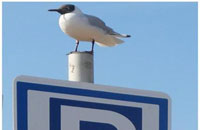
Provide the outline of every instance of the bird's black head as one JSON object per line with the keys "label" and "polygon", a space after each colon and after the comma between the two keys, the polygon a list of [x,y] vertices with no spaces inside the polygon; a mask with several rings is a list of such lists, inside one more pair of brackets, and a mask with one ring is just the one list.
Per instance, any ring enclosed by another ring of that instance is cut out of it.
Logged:
{"label": "bird's black head", "polygon": [[47,11],[55,11],[61,14],[64,14],[72,12],[75,10],[75,6],[71,4],[65,4],[67,5],[62,5],[60,8],[56,9],[50,9]]}

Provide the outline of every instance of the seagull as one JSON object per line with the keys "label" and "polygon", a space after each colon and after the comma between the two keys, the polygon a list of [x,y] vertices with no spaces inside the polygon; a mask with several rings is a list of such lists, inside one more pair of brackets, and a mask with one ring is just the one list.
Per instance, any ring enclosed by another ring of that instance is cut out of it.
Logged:
{"label": "seagull", "polygon": [[83,13],[77,6],[70,4],[64,4],[66,5],[62,5],[60,8],[56,9],[50,9],[47,11],[53,11],[57,12],[61,15],[59,19],[59,25],[62,31],[66,34],[75,39],[76,39],[76,43],[75,52],[77,52],[79,44],[79,41],[87,41],[92,43],[92,48],[90,52],[93,53],[94,47],[94,43],[96,43],[100,46],[104,46],[109,47],[114,46],[118,44],[125,42],[118,38],[123,38],[130,37],[130,35],[117,33],[113,29],[109,27],[99,18],[98,17],[86,14]]}

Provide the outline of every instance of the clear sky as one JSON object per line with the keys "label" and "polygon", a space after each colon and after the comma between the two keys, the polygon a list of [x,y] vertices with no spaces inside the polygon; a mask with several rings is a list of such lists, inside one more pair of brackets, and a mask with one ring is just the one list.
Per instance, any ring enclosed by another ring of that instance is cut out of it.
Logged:
{"label": "clear sky", "polygon": [[[111,48],[100,47],[95,44],[95,83],[100,84],[118,86],[148,90],[160,91],[168,94],[172,100],[172,130],[197,130],[197,3],[143,3],[121,3],[70,3],[76,5],[85,13],[97,16],[106,22],[107,25],[111,27],[116,31],[132,35],[132,38],[124,39],[125,43]],[[20,3],[4,2],[3,5],[3,130],[10,130],[13,128],[12,123],[12,89],[13,79],[19,75],[27,75],[65,80],[68,80],[67,71],[67,53],[75,49],[75,40],[69,37],[62,32],[58,25],[59,14],[46,11],[47,9],[56,8],[67,3],[45,3],[41,2],[37,3]],[[90,50],[91,44],[86,42],[80,42],[80,50]]]}

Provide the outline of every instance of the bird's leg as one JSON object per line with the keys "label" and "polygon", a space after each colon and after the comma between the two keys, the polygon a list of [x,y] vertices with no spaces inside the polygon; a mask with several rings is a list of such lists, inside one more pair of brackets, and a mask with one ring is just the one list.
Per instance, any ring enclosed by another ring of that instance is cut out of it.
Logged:
{"label": "bird's leg", "polygon": [[95,40],[92,40],[92,47],[91,52],[93,55],[94,50],[94,46]]}
{"label": "bird's leg", "polygon": [[77,52],[79,44],[79,40],[76,40],[76,45],[75,52]]}

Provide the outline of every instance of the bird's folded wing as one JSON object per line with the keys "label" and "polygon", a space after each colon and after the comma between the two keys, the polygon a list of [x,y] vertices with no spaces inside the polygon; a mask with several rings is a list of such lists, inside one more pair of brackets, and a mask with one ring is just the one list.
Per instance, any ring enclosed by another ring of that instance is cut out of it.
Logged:
{"label": "bird's folded wing", "polygon": [[90,15],[85,14],[85,15],[88,19],[90,25],[97,27],[103,30],[104,31],[106,31],[104,32],[110,35],[112,35],[119,34],[117,33],[111,28],[107,26],[106,25],[100,18]]}

